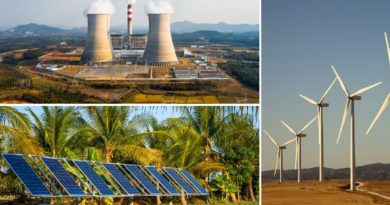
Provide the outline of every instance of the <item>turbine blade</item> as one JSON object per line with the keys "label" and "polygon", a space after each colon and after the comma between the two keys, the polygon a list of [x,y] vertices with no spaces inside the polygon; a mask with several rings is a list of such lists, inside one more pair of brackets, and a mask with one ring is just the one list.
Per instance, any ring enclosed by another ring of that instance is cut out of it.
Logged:
{"label": "turbine blade", "polygon": [[311,104],[316,105],[317,105],[317,102],[312,99],[301,94],[298,95],[301,97]]}
{"label": "turbine blade", "polygon": [[274,178],[276,176],[276,172],[278,167],[278,163],[280,155],[280,149],[278,149],[278,153],[276,159],[274,173]]}
{"label": "turbine blade", "polygon": [[351,97],[356,96],[357,96],[364,93],[365,92],[366,92],[371,89],[375,87],[380,85],[381,84],[383,83],[381,82],[376,83],[374,84],[361,89],[351,95]]}
{"label": "turbine blade", "polygon": [[375,125],[377,121],[384,112],[386,109],[390,104],[390,92],[385,99],[382,105],[374,119],[370,125],[366,133],[367,136],[368,134],[374,126]]}
{"label": "turbine blade", "polygon": [[293,130],[295,129],[293,129],[282,120],[281,121],[281,122],[289,131],[295,135],[298,134]]}
{"label": "turbine blade", "polygon": [[337,71],[333,65],[332,64],[332,68],[336,76],[336,77],[338,80],[342,89],[345,93],[348,97],[349,95],[349,93],[344,83],[341,78],[337,72]]}
{"label": "turbine blade", "polygon": [[390,67],[390,49],[388,39],[387,34],[388,33],[384,32],[386,47],[388,57],[389,65]]}
{"label": "turbine blade", "polygon": [[337,77],[336,77],[328,88],[324,94],[321,98],[319,102],[322,103],[330,91],[337,80]]}
{"label": "turbine blade", "polygon": [[310,122],[305,125],[299,133],[299,134],[303,133],[303,131],[309,127],[318,117],[318,115],[314,117]]}
{"label": "turbine blade", "polygon": [[292,139],[281,145],[281,146],[285,146],[295,141],[297,139],[295,138],[293,139]]}
{"label": "turbine blade", "polygon": [[343,116],[340,129],[339,132],[337,140],[337,144],[338,144],[341,136],[344,125],[348,114],[349,109],[350,99],[348,99],[345,106],[343,114]]}
{"label": "turbine blade", "polygon": [[278,147],[279,147],[279,145],[272,137],[265,129],[264,132],[267,136],[273,143],[274,144]]}

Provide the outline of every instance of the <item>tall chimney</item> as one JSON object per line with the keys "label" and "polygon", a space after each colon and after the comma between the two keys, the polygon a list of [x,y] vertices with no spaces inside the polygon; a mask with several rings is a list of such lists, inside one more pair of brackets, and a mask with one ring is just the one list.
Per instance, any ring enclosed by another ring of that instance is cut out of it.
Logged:
{"label": "tall chimney", "polygon": [[113,61],[113,50],[110,37],[110,14],[88,14],[88,31],[86,45],[83,53],[81,57],[81,63],[104,63]]}
{"label": "tall chimney", "polygon": [[178,60],[176,54],[172,39],[170,26],[171,20],[171,14],[149,14],[149,28],[148,41],[146,46],[144,55],[144,59],[148,64],[155,65],[171,65],[178,64]]}
{"label": "tall chimney", "polygon": [[128,5],[128,36],[132,35],[133,33],[133,6],[130,2]]}

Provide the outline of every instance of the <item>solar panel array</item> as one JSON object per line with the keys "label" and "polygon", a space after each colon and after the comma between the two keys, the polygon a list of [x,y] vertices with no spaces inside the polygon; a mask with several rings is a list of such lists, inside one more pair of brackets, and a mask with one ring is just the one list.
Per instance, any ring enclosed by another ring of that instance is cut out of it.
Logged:
{"label": "solar panel array", "polygon": [[181,177],[175,170],[176,169],[166,167],[164,168],[163,168],[170,177],[176,182],[177,182],[180,187],[182,187],[185,192],[185,193],[190,194],[194,194],[198,193]]}
{"label": "solar panel array", "polygon": [[126,176],[122,173],[116,164],[108,163],[101,163],[105,168],[111,175],[121,187],[125,190],[127,194],[132,195],[137,195],[141,194],[129,181]]}
{"label": "solar panel array", "polygon": [[84,191],[77,184],[73,178],[66,170],[58,160],[59,159],[43,157],[41,159],[43,162],[53,174],[57,179],[61,185],[67,192],[69,195],[80,196],[85,195]]}
{"label": "solar panel array", "polygon": [[23,157],[22,155],[1,154],[7,162],[10,167],[17,176],[25,186],[30,193],[34,196],[52,196],[52,194],[49,190],[40,179],[36,173]]}
{"label": "solar panel array", "polygon": [[145,168],[160,182],[161,186],[163,186],[169,193],[170,194],[177,195],[181,193],[175,188],[175,187],[171,185],[167,179],[160,173],[158,171],[156,167],[152,166],[146,166]]}
{"label": "solar panel array", "polygon": [[161,194],[159,190],[157,188],[140,169],[138,166],[139,165],[125,165],[126,169],[136,178],[139,183],[141,183],[148,192],[153,195],[157,195]]}
{"label": "solar panel array", "polygon": [[[90,162],[83,160],[73,160],[61,159],[75,171],[75,166],[81,172],[76,175],[83,175],[84,177],[77,176],[77,181],[63,165],[59,159],[48,157],[38,157],[41,159],[36,161],[37,156],[14,154],[1,154],[11,169],[21,181],[26,189],[29,191],[32,196],[39,197],[61,197],[65,196],[78,197],[98,196],[111,197],[121,197],[141,195],[151,196],[162,195],[177,196],[181,194],[179,189],[183,189],[187,195],[208,195],[207,191],[203,188],[187,170],[178,171],[172,168],[162,168],[163,172],[152,166],[146,166],[122,164],[104,163],[95,163],[91,165]],[[108,179],[114,178],[106,183],[97,173],[94,168],[102,167],[103,165],[104,169],[98,169],[106,174],[108,172],[111,176],[105,175]],[[124,192],[116,195],[107,183],[111,185],[119,184]],[[99,193],[91,193],[93,192],[84,181],[86,179]],[[52,179],[44,172],[51,172],[50,176],[54,176],[56,178]],[[84,188],[88,188],[89,191],[84,191],[80,184],[82,184]],[[39,170],[40,177],[34,169]],[[34,166],[29,165],[30,162],[34,162]],[[56,185],[61,187],[64,189],[57,189]],[[31,157],[31,161],[25,160]],[[47,169],[41,168],[46,165]],[[138,185],[134,186],[135,180]],[[57,184],[51,181],[56,180]],[[130,172],[131,177],[127,176]],[[68,163],[72,161],[73,165]],[[48,187],[49,184],[54,187]]]}
{"label": "solar panel array", "polygon": [[74,160],[74,162],[76,165],[80,170],[88,179],[99,192],[102,195],[108,196],[112,196],[115,195],[114,193],[107,185],[99,176],[89,164],[87,161],[82,161]]}
{"label": "solar panel array", "polygon": [[189,171],[185,170],[180,170],[180,171],[186,179],[192,183],[198,190],[201,194],[203,194],[207,195],[208,193],[203,186],[198,183],[195,178],[191,175]]}

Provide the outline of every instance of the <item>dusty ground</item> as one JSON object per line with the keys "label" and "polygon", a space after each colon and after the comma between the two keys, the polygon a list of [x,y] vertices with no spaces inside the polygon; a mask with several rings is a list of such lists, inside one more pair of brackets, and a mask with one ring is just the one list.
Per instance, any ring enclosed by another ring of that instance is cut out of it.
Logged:
{"label": "dusty ground", "polygon": [[390,196],[390,181],[362,181],[364,185],[360,187],[360,191],[351,192],[342,188],[348,184],[348,180],[328,180],[321,183],[317,181],[304,181],[298,185],[296,181],[286,181],[282,184],[280,184],[276,181],[266,181],[262,183],[262,204],[265,205],[306,205],[331,205],[335,204],[340,205],[361,205],[384,204],[390,204],[390,200],[385,199],[365,192],[362,190],[369,190],[383,195]]}

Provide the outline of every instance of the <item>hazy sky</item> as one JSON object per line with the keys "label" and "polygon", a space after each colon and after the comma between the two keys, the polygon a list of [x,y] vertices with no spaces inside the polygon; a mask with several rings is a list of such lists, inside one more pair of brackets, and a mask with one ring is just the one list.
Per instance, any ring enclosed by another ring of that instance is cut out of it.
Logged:
{"label": "hazy sky", "polygon": [[[352,92],[378,81],[383,81],[382,85],[364,94],[361,101],[357,101],[355,105],[356,121],[356,153],[357,166],[377,162],[390,163],[390,126],[390,111],[386,111],[375,127],[368,136],[364,134],[376,113],[390,90],[390,68],[388,64],[383,31],[390,32],[390,1],[386,0],[328,0],[324,1],[302,0],[263,0],[263,94],[262,98],[263,108],[263,128],[272,134],[280,142],[284,142],[293,137],[280,122],[281,118],[296,129],[300,129],[311,119],[316,115],[316,109],[297,95],[301,93],[315,99],[319,98],[335,77],[331,69],[331,64],[335,65],[348,88]],[[327,101],[331,104],[329,108],[325,108],[325,165],[332,168],[349,167],[349,121],[347,121],[341,141],[337,146],[336,141],[345,102],[345,95],[337,82]],[[314,167],[318,166],[318,141],[317,126],[315,122],[307,132],[308,136],[303,140],[302,155],[302,164],[304,168]],[[264,170],[273,169],[276,155],[275,146],[263,135],[262,165]],[[289,169],[293,168],[295,147],[292,143],[285,153],[285,168]]]}
{"label": "hazy sky", "polygon": [[[55,26],[60,26],[77,27],[86,26],[87,21],[82,12],[87,8],[90,0],[0,0],[0,27],[10,27],[21,24],[32,23],[45,24]],[[248,23],[249,24],[259,24],[259,0],[192,0],[171,0],[175,10],[175,12],[172,18],[174,22],[179,21],[187,20],[200,23],[217,23],[221,21],[234,24]],[[127,12],[126,0],[112,0],[116,7],[116,13],[112,18],[112,25],[125,25]],[[147,27],[147,17],[145,14],[145,3],[149,0],[138,0],[135,9],[134,19],[136,27]]]}

